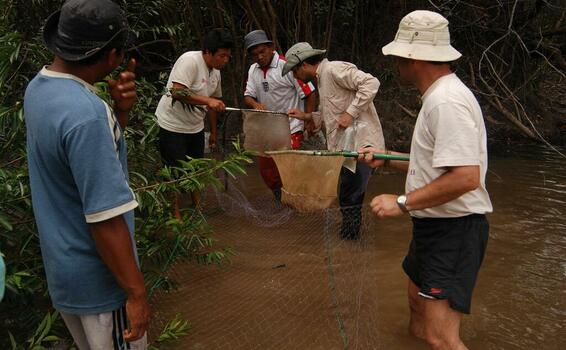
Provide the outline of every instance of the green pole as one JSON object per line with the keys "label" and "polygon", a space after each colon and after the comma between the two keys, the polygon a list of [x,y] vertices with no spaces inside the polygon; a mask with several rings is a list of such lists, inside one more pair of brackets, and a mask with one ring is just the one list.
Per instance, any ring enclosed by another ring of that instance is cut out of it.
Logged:
{"label": "green pole", "polygon": [[[405,161],[409,161],[409,157],[405,156],[388,154],[384,154],[374,153],[373,155],[373,159],[376,160],[392,160]],[[351,151],[342,151],[344,152],[339,152],[345,157],[352,157],[356,158],[359,156],[359,152]]]}

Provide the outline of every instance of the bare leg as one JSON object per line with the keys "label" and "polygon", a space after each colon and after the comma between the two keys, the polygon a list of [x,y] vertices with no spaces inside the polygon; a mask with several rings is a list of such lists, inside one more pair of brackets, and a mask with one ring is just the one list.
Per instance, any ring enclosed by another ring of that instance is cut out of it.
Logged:
{"label": "bare leg", "polygon": [[418,295],[419,289],[409,278],[408,280],[408,300],[410,311],[410,317],[409,330],[412,335],[425,340],[424,306],[424,302],[423,298]]}
{"label": "bare leg", "polygon": [[432,350],[468,350],[461,340],[459,333],[462,316],[460,312],[451,309],[447,300],[433,300],[422,298],[423,304],[426,340]]}
{"label": "bare leg", "polygon": [[201,195],[199,191],[197,190],[195,191],[193,191],[190,193],[192,202],[195,208],[200,210],[201,208]]}
{"label": "bare leg", "polygon": [[180,211],[180,195],[177,193],[175,193],[173,202],[174,214],[175,218],[181,221],[182,219],[182,217]]}

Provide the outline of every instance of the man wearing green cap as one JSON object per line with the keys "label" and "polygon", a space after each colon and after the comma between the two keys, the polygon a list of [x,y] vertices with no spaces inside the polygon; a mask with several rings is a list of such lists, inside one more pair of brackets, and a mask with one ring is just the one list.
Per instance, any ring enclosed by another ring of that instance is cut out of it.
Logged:
{"label": "man wearing green cap", "polygon": [[[395,40],[381,49],[385,55],[394,56],[401,80],[412,84],[421,92],[422,103],[413,134],[410,152],[410,162],[391,162],[392,166],[408,172],[404,195],[386,194],[375,197],[371,203],[372,210],[380,219],[410,213],[413,224],[413,237],[402,267],[409,278],[408,289],[411,334],[426,340],[433,350],[462,350],[467,349],[459,337],[462,315],[470,313],[472,294],[487,244],[489,227],[485,214],[493,210],[485,185],[487,166],[486,132],[481,109],[474,95],[451,70],[450,63],[462,55],[451,46],[447,20],[439,14],[428,11],[413,11],[401,20]],[[371,152],[365,158],[371,166],[380,166],[384,162],[372,161],[370,156],[376,149],[368,148],[360,152]]]}
{"label": "man wearing green cap", "polygon": [[[330,61],[323,57],[327,51],[313,48],[310,44],[305,42],[301,42],[292,46],[285,55],[287,61],[284,66],[282,74],[286,74],[292,70],[294,77],[306,81],[316,81],[320,99],[318,112],[306,113],[296,109],[289,110],[289,116],[307,121],[312,119],[318,127],[324,122],[327,138],[327,146],[329,150],[341,151],[356,150],[362,147],[371,146],[384,149],[384,140],[381,125],[373,101],[380,84],[377,78],[360,70],[353,64],[340,61]],[[366,164],[352,160],[346,160],[340,174],[339,200],[343,218],[341,230],[341,237],[345,239],[358,239],[362,218],[361,209],[371,170]]]}

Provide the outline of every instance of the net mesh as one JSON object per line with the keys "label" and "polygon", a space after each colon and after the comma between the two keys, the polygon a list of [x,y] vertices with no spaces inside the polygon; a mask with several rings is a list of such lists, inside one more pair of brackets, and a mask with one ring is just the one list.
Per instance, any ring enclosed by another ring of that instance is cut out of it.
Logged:
{"label": "net mesh", "polygon": [[[186,263],[174,266],[171,277],[179,283],[179,289],[173,293],[158,295],[158,319],[164,320],[178,313],[192,322],[191,332],[185,340],[173,345],[173,349],[203,349],[369,349],[378,348],[378,340],[375,333],[378,311],[376,294],[377,282],[375,267],[377,263],[375,235],[371,234],[373,221],[363,219],[359,240],[342,240],[339,235],[342,219],[340,209],[334,206],[319,211],[302,213],[274,200],[252,166],[247,177],[228,181],[226,190],[211,190],[204,197],[204,211],[215,213],[207,216],[220,246],[231,246],[235,253],[231,261],[223,266],[202,266]],[[363,217],[370,215],[365,207]]]}
{"label": "net mesh", "polygon": [[283,150],[287,150],[291,148],[290,139],[290,128],[289,117],[284,113],[246,111],[242,113],[243,119],[244,149],[262,154],[264,151]]}
{"label": "net mesh", "polygon": [[291,152],[270,155],[275,159],[283,184],[282,191],[282,202],[289,205],[299,212],[312,212],[328,208],[337,201],[337,192],[340,170],[344,161],[344,157],[338,156],[315,156]]}
{"label": "net mesh", "polygon": [[[263,182],[255,164],[247,169],[248,175],[235,179],[225,178],[225,190],[209,189],[202,197],[203,210],[215,233],[216,248],[231,247],[235,254],[224,266],[202,266],[192,263],[180,263],[172,268],[170,277],[178,283],[178,289],[170,293],[159,292],[154,299],[153,334],[163,327],[166,321],[177,315],[191,322],[191,330],[187,336],[166,348],[173,349],[382,349],[390,348],[379,339],[377,331],[379,310],[377,290],[378,276],[378,255],[375,220],[368,220],[371,214],[366,206],[362,208],[359,239],[351,240],[341,239],[342,213],[335,201],[339,169],[344,157],[287,157],[283,156],[285,164],[276,159],[281,176],[298,179],[294,182],[298,187],[310,179],[315,180],[305,189],[291,187],[288,181],[284,181],[283,203],[277,202]],[[302,149],[324,149],[326,139],[319,134],[305,138]],[[241,120],[233,119],[225,122],[234,124],[234,135],[240,135]],[[320,175],[321,164],[315,164],[319,160],[334,163]],[[317,199],[311,200],[291,193],[305,193]],[[224,135],[224,141],[237,138]],[[326,188],[321,190],[317,185],[325,183]],[[312,192],[310,185],[319,189]]]}

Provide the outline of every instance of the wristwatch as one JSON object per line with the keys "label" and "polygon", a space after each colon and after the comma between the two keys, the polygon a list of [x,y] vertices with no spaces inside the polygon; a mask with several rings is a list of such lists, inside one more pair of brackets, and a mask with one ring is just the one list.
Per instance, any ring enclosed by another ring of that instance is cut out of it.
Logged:
{"label": "wristwatch", "polygon": [[405,195],[401,195],[399,196],[398,196],[396,201],[398,206],[404,212],[408,212],[408,210],[406,206],[407,198],[407,196]]}

